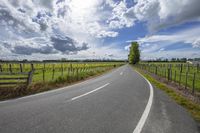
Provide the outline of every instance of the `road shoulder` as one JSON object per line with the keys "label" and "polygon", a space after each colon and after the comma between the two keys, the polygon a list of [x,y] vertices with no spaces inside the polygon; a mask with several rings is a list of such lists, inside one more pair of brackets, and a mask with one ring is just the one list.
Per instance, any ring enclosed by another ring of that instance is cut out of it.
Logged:
{"label": "road shoulder", "polygon": [[[166,131],[169,132],[178,132],[189,133],[187,132],[197,133],[199,132],[198,125],[199,125],[198,118],[200,109],[199,105],[196,105],[196,104],[189,101],[182,96],[173,91],[174,90],[167,87],[167,86],[153,78],[149,75],[145,73],[144,73],[139,69],[136,70],[139,72],[149,80],[155,87],[155,94],[152,112],[150,114],[149,118],[145,127],[145,129],[151,130],[152,133],[155,132],[162,132],[163,129],[167,130],[168,129],[173,129],[173,131]],[[197,121],[197,122],[192,119],[191,114]],[[169,127],[173,124],[173,127],[177,127],[178,128],[173,128]],[[155,120],[162,120],[162,122],[159,122]],[[180,125],[182,125],[181,129]]]}

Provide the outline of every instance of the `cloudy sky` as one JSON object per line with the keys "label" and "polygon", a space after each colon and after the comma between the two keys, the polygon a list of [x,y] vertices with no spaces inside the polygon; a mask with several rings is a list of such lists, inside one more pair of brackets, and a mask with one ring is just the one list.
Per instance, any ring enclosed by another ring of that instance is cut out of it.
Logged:
{"label": "cloudy sky", "polygon": [[73,59],[126,59],[131,41],[139,41],[142,58],[143,59],[182,57],[191,58],[200,57],[200,0],[116,0],[0,0],[0,59],[58,59],[62,58]]}

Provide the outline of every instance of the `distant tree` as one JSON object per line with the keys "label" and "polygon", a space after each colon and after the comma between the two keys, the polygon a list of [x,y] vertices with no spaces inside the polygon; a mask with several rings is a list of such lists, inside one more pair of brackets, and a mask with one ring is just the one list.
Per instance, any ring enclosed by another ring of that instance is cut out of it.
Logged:
{"label": "distant tree", "polygon": [[68,60],[65,58],[61,58],[62,63],[63,62],[66,62]]}
{"label": "distant tree", "polygon": [[172,62],[176,62],[176,58],[172,58],[171,60]]}
{"label": "distant tree", "polygon": [[130,51],[128,57],[130,65],[131,64],[135,64],[139,62],[140,61],[140,57],[139,44],[136,42],[132,42],[131,44]]}
{"label": "distant tree", "polygon": [[28,60],[27,59],[23,59],[22,62],[28,62]]}
{"label": "distant tree", "polygon": [[161,62],[162,60],[163,59],[159,58],[155,60],[158,62]]}
{"label": "distant tree", "polygon": [[197,61],[200,61],[200,58],[196,58],[193,60]]}
{"label": "distant tree", "polygon": [[182,62],[186,62],[188,60],[186,58],[182,58],[180,59]]}
{"label": "distant tree", "polygon": [[193,59],[189,58],[188,61],[193,61]]}

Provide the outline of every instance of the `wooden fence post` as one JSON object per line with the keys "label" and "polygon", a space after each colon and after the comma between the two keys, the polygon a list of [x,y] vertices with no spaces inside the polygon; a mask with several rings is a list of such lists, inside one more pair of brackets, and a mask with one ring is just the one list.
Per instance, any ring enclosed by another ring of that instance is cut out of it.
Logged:
{"label": "wooden fence post", "polygon": [[77,80],[79,79],[78,72],[78,68],[76,68],[76,72]]}
{"label": "wooden fence post", "polygon": [[43,69],[43,82],[45,82],[45,69]]}
{"label": "wooden fence post", "polygon": [[34,71],[30,71],[28,74],[27,85],[30,85],[32,81],[32,78]]}
{"label": "wooden fence post", "polygon": [[72,67],[73,68],[71,63],[70,66],[70,71],[72,71]]}
{"label": "wooden fence post", "polygon": [[168,82],[170,79],[170,68],[168,68]]}
{"label": "wooden fence post", "polygon": [[46,69],[46,63],[43,64],[43,69]]}
{"label": "wooden fence post", "polygon": [[52,75],[52,80],[54,80],[54,76],[55,72],[54,64],[53,63]]}
{"label": "wooden fence post", "polygon": [[34,65],[35,64],[31,63],[31,71],[34,71]]}
{"label": "wooden fence post", "polygon": [[22,64],[20,62],[20,72],[23,72]]}
{"label": "wooden fence post", "polygon": [[166,78],[165,75],[165,71],[166,71],[165,67],[163,67],[163,77]]}
{"label": "wooden fence post", "polygon": [[180,69],[179,78],[179,87],[181,83],[181,76],[182,74]]}
{"label": "wooden fence post", "polygon": [[188,62],[187,67],[187,72],[191,71],[190,70],[190,67]]}
{"label": "wooden fence post", "polygon": [[183,64],[181,64],[180,72],[182,73]]}
{"label": "wooden fence post", "polygon": [[185,89],[187,89],[187,85],[188,75],[188,70],[186,73],[185,85]]}
{"label": "wooden fence post", "polygon": [[148,64],[148,72],[150,72],[150,64]]}
{"label": "wooden fence post", "polygon": [[175,83],[176,81],[176,71],[175,69],[174,78]]}
{"label": "wooden fence post", "polygon": [[195,78],[196,76],[194,72],[193,79],[192,92],[193,95],[195,92]]}
{"label": "wooden fence post", "polygon": [[0,72],[2,72],[3,71],[2,66],[0,63]]}
{"label": "wooden fence post", "polygon": [[63,75],[63,62],[61,65],[61,75],[63,78],[64,73]]}
{"label": "wooden fence post", "polygon": [[72,68],[72,74],[74,77],[75,73],[74,75],[75,68]]}
{"label": "wooden fence post", "polygon": [[157,76],[157,65],[156,67],[155,73]]}
{"label": "wooden fence post", "polygon": [[70,79],[70,68],[67,68],[68,72],[67,70],[67,80],[70,81],[69,77]]}
{"label": "wooden fence post", "polygon": [[172,81],[172,74],[173,76],[172,69],[172,64],[170,64],[170,81]]}
{"label": "wooden fence post", "polygon": [[9,70],[11,74],[12,72],[12,66],[13,65],[9,64]]}

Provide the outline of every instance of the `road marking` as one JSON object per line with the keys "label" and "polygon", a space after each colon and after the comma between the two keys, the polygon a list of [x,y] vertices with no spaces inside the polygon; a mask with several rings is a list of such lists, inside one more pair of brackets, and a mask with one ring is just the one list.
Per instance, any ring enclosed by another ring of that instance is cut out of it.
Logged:
{"label": "road marking", "polygon": [[26,96],[21,97],[7,100],[3,101],[0,101],[0,105],[1,104],[12,102],[16,102],[17,101],[26,99],[38,96],[41,96],[47,94],[51,94],[55,92],[58,92],[62,90],[67,90],[65,89],[75,87],[77,86],[86,84],[91,82],[92,81],[96,80],[96,79],[101,77],[106,76],[114,72],[118,72],[116,71],[118,70],[122,67],[125,67],[123,66],[122,66],[117,69],[115,69],[109,72],[110,73],[102,74],[103,75],[96,77],[98,78],[93,78],[83,81],[82,81],[78,83],[63,87],[56,89],[43,92],[37,93],[38,94],[33,94]]}
{"label": "road marking", "polygon": [[46,91],[35,94],[32,94],[30,95],[17,98],[5,100],[6,101],[0,101],[0,105],[1,104],[12,102],[16,102],[16,101],[30,98],[43,95],[48,94],[55,93],[53,92],[58,92],[62,90],[66,90],[68,88],[77,87],[75,86],[83,85],[89,83],[94,80],[96,80],[96,79],[107,75],[113,73],[111,72],[116,72],[116,70],[114,70],[110,72],[99,76],[97,78],[93,78],[83,81],[81,81],[78,83],[63,87],[57,89],[51,90]]}
{"label": "road marking", "polygon": [[133,132],[134,133],[140,133],[141,132],[144,125],[150,112],[151,107],[153,102],[153,95],[154,91],[153,93],[153,88],[151,84],[143,75],[136,71],[136,72],[142,76],[147,82],[149,86],[150,90],[150,95],[148,101],[148,102],[142,115],[136,127]]}
{"label": "road marking", "polygon": [[123,72],[121,72],[120,75],[123,75]]}
{"label": "road marking", "polygon": [[91,91],[83,94],[75,97],[70,100],[72,101],[85,96],[99,90],[105,87],[111,83],[108,83],[100,87],[98,87],[98,88]]}

